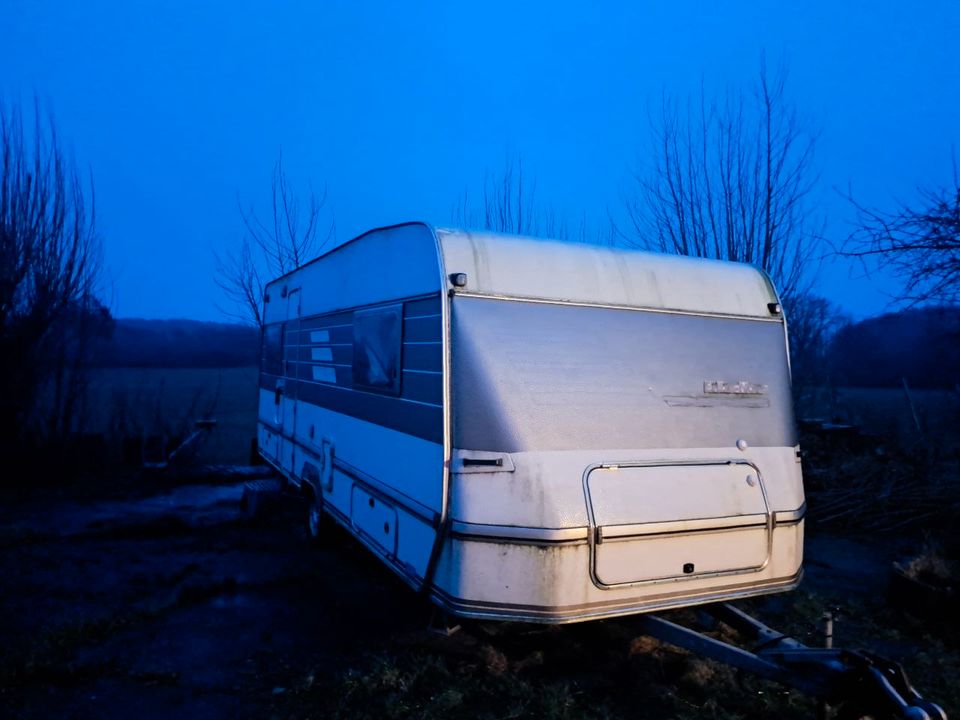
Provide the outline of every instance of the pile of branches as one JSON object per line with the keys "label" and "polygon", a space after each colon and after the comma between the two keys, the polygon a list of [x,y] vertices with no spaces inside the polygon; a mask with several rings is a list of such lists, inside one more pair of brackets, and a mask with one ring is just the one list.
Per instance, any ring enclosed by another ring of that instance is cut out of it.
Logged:
{"label": "pile of branches", "polygon": [[886,532],[947,526],[960,520],[960,468],[955,461],[931,461],[921,452],[892,456],[875,452],[866,452],[841,459],[818,453],[806,457],[804,469],[810,520],[814,523],[875,532]]}

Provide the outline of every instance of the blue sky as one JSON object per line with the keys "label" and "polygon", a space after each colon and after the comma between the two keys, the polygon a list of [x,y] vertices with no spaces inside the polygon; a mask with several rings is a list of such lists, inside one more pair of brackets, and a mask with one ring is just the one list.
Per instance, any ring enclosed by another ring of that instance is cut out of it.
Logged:
{"label": "blue sky", "polygon": [[[942,1],[917,4],[890,1],[693,3],[550,3],[160,2],[50,2],[42,0],[0,0],[0,95],[30,101],[35,94],[55,112],[60,133],[96,180],[98,223],[104,238],[112,308],[119,316],[218,318],[213,253],[238,241],[237,199],[258,203],[266,200],[271,168],[281,148],[292,179],[327,187],[341,242],[371,227],[415,218],[448,225],[453,205],[466,187],[478,192],[486,172],[500,169],[508,152],[522,155],[525,167],[536,174],[538,197],[577,223],[582,215],[593,230],[622,215],[623,189],[647,151],[648,116],[664,91],[682,96],[704,87],[717,94],[752,81],[764,52],[771,64],[787,62],[790,97],[820,130],[818,161],[823,176],[816,200],[828,219],[828,236],[838,240],[847,234],[850,210],[834,189],[851,187],[860,199],[881,206],[909,197],[915,185],[949,181],[951,146],[960,143],[960,3]],[[896,284],[890,277],[863,278],[843,262],[831,261],[822,270],[818,289],[860,316],[883,311]]]}

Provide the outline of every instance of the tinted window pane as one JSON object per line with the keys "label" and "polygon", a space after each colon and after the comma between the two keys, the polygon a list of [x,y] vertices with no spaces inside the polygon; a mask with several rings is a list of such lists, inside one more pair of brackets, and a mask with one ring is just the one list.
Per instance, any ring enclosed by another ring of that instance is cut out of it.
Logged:
{"label": "tinted window pane", "polygon": [[264,327],[262,338],[262,361],[261,365],[263,373],[277,375],[282,375],[283,345],[283,330],[282,322]]}
{"label": "tinted window pane", "polygon": [[355,386],[395,395],[400,394],[401,368],[401,358],[402,304],[387,307],[354,312],[353,381]]}

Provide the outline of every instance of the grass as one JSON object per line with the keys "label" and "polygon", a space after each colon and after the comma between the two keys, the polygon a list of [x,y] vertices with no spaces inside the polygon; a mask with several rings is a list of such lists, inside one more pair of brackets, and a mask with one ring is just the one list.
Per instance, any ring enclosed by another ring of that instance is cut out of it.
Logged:
{"label": "grass", "polygon": [[[288,686],[275,702],[274,715],[287,718],[415,718],[425,720],[454,717],[481,720],[504,718],[557,720],[623,718],[657,718],[743,720],[766,718],[811,718],[815,715],[816,700],[638,634],[635,623],[630,618],[545,629],[511,625],[467,624],[460,634],[442,640],[425,635],[392,641],[387,649],[362,655],[336,676],[324,678],[308,669],[300,678],[287,678]],[[801,590],[788,596],[752,602],[751,611],[810,645],[818,644],[820,619],[824,610],[842,599],[846,607],[836,626],[841,644],[850,648],[864,647],[901,657],[920,691],[950,711],[960,707],[960,646],[955,628],[943,628],[919,618],[903,616],[869,600],[852,600]],[[722,625],[710,633],[726,641],[736,640],[734,632]],[[689,625],[693,617],[690,610],[672,614]]]}
{"label": "grass", "polygon": [[116,446],[125,438],[139,438],[143,435],[165,434],[169,437],[181,436],[192,429],[195,420],[210,416],[217,420],[216,426],[200,448],[198,458],[201,462],[217,464],[241,464],[249,461],[250,443],[256,430],[258,371],[256,367],[234,368],[107,368],[94,371],[90,386],[91,412],[88,432],[105,434]]}

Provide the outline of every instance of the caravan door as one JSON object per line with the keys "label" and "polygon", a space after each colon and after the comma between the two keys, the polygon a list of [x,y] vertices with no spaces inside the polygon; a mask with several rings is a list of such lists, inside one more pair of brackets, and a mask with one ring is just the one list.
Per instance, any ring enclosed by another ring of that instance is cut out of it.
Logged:
{"label": "caravan door", "polygon": [[283,375],[285,379],[284,386],[278,396],[279,401],[277,422],[281,428],[280,449],[279,458],[281,466],[292,473],[296,473],[296,444],[294,440],[296,436],[297,399],[296,394],[297,383],[290,381],[298,377],[298,369],[300,338],[300,288],[292,288],[286,294],[286,321],[284,325],[283,356]]}

